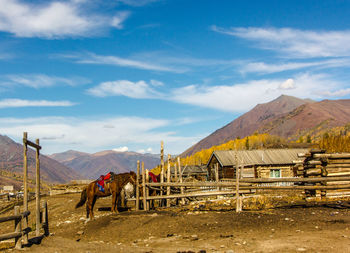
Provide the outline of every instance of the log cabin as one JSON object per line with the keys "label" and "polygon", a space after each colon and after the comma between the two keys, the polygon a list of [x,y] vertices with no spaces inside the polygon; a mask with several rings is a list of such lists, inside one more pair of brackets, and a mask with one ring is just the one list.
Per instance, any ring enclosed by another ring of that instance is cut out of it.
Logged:
{"label": "log cabin", "polygon": [[298,153],[304,153],[309,151],[306,149],[267,149],[265,150],[229,150],[213,151],[207,164],[209,180],[215,180],[215,167],[218,163],[219,179],[231,178],[235,178],[236,165],[244,167],[241,173],[241,178],[261,178],[284,177],[298,177],[295,167],[298,157]]}

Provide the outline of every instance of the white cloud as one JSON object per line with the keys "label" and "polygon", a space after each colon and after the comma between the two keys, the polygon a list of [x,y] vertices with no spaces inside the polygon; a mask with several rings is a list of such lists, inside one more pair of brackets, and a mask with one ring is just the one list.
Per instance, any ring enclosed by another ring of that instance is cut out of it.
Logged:
{"label": "white cloud", "polygon": [[318,92],[319,95],[327,97],[343,97],[349,95],[350,95],[350,88],[345,88],[347,89],[341,89],[333,91],[326,91]]}
{"label": "white cloud", "polygon": [[121,147],[112,149],[113,151],[118,152],[126,152],[130,149],[126,146]]}
{"label": "white cloud", "polygon": [[[0,118],[0,133],[21,142],[22,132],[28,132],[30,139],[34,139],[39,138],[42,146],[44,154],[51,153],[61,152],[72,149],[92,153],[107,149],[108,147],[112,150],[117,142],[122,147],[129,147],[127,149],[138,150],[144,147],[150,147],[154,150],[159,150],[159,144],[162,139],[167,145],[169,152],[176,153],[181,152],[187,148],[189,143],[200,140],[203,136],[194,136],[188,137],[180,136],[173,132],[158,130],[161,128],[172,126],[173,122],[169,120],[137,117],[119,117],[103,118],[99,117],[89,118],[63,117],[36,117],[34,118]],[[114,126],[107,128],[104,126]]]}
{"label": "white cloud", "polygon": [[116,56],[110,56],[98,55],[92,53],[82,54],[60,55],[55,55],[62,58],[73,59],[76,63],[85,64],[113,65],[116,66],[129,67],[139,69],[158,71],[165,72],[171,72],[182,73],[183,70],[162,65],[155,64],[150,61],[137,60],[125,58],[123,58]]}
{"label": "white cloud", "polygon": [[124,4],[137,7],[142,6],[155,2],[160,1],[158,0],[118,0],[118,2],[120,2]]}
{"label": "white cloud", "polygon": [[68,101],[57,101],[37,100],[32,100],[12,99],[2,99],[4,100],[0,100],[0,109],[3,108],[7,108],[26,107],[64,107],[73,106],[76,104],[75,103]]}
{"label": "white cloud", "polygon": [[140,149],[135,152],[137,152],[142,154],[149,153],[153,153],[153,149],[149,147],[150,148],[145,149],[147,150],[143,149]]}
{"label": "white cloud", "polygon": [[324,98],[326,93],[332,90],[338,90],[346,85],[344,83],[332,80],[332,78],[326,75],[311,75],[307,73],[299,75],[287,80],[275,79],[256,80],[245,83],[232,85],[205,86],[191,85],[172,90],[171,99],[176,102],[200,106],[200,107],[209,108],[225,111],[238,112],[244,112],[252,108],[258,103],[264,103],[270,101],[283,94],[294,96],[302,98],[320,99]]}
{"label": "white cloud", "polygon": [[107,28],[112,26],[118,28],[122,28],[122,23],[127,17],[127,15],[117,13],[114,17],[106,16],[97,13],[85,12],[87,1],[56,1],[37,3],[36,4],[18,0],[0,0],[0,31],[11,33],[18,37],[37,37],[51,39],[70,37],[91,37],[102,33]]}
{"label": "white cloud", "polygon": [[[243,112],[249,110],[258,103],[264,103],[270,101],[283,94],[304,98],[319,99],[330,96],[334,91],[338,91],[343,94],[348,90],[342,90],[342,87],[347,87],[344,83],[334,80],[330,76],[323,74],[315,74],[303,73],[288,79],[269,79],[255,80],[244,83],[228,85],[218,85],[214,86],[198,85],[190,85],[179,88],[170,89],[168,94],[162,93],[149,85],[144,81],[133,82],[125,80],[121,80],[112,82],[106,82],[88,90],[91,95],[103,97],[108,96],[125,96],[138,99],[159,99],[171,101],[179,103],[192,105],[224,111],[235,112]],[[187,122],[189,119],[182,119],[181,122]]]}
{"label": "white cloud", "polygon": [[150,80],[151,85],[156,86],[164,86],[164,83],[160,81],[155,80],[151,79],[153,80]]}
{"label": "white cloud", "polygon": [[21,85],[33,88],[37,88],[50,87],[60,85],[64,85],[75,86],[81,84],[85,84],[90,82],[88,79],[80,77],[65,78],[61,77],[54,76],[50,76],[43,74],[20,74],[16,75],[8,75],[4,76],[2,81],[0,81],[0,86],[6,86]]}
{"label": "white cloud", "polygon": [[88,93],[94,96],[102,97],[113,96],[125,96],[133,98],[154,98],[160,96],[160,94],[149,86],[145,81],[132,82],[127,80],[116,80],[118,81],[104,82],[97,86],[87,90]]}
{"label": "white cloud", "polygon": [[243,62],[240,67],[240,72],[245,74],[246,73],[255,73],[266,74],[286,71],[290,70],[294,70],[313,67],[322,68],[334,68],[344,66],[350,66],[350,59],[345,59],[340,58],[334,59],[321,61],[309,62],[291,62],[276,64],[269,64],[262,62]]}
{"label": "white cloud", "polygon": [[124,11],[122,12],[120,12],[112,18],[111,26],[114,27],[118,29],[122,29],[123,27],[123,25],[122,25],[125,19],[126,20],[128,16],[129,18],[130,12]]}
{"label": "white cloud", "polygon": [[287,90],[294,89],[296,88],[295,83],[293,79],[287,79],[287,80],[281,83],[278,88],[282,90]]}
{"label": "white cloud", "polygon": [[214,31],[225,34],[238,37],[249,40],[256,41],[261,48],[280,52],[290,57],[306,58],[313,57],[339,57],[350,56],[350,30],[334,31],[317,31],[303,30],[288,28],[267,28],[247,27],[249,28],[236,27],[228,29],[213,26],[210,28]]}

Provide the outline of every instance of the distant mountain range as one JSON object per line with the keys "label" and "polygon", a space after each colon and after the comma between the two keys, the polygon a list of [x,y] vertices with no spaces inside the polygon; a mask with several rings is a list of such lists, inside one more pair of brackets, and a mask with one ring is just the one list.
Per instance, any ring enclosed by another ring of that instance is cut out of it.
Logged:
{"label": "distant mountain range", "polygon": [[111,171],[118,173],[128,172],[132,170],[136,172],[137,165],[137,161],[144,162],[146,169],[150,169],[156,166],[160,163],[160,159],[159,155],[149,154],[142,154],[134,152],[118,152],[110,150],[96,153],[92,154],[84,153],[77,151],[71,150],[61,153],[57,153],[49,156],[70,168],[71,168],[78,173],[89,179],[94,179]]}
{"label": "distant mountain range", "polygon": [[263,133],[267,133],[284,137],[290,140],[296,140],[300,136],[306,133],[310,133],[315,134],[315,132],[339,126],[342,126],[350,122],[350,99],[342,100],[325,100],[318,102],[313,101],[309,99],[301,99],[290,96],[282,95],[273,101],[255,106],[252,110],[242,115],[225,126],[217,130],[191,147],[181,154],[182,157],[191,155],[203,149],[209,148],[215,145],[221,144],[238,137],[242,138],[250,135],[256,132]]}
{"label": "distant mountain range", "polygon": [[[62,153],[58,153],[48,156],[40,154],[41,179],[47,183],[66,183],[72,180],[79,179],[96,179],[101,175],[112,171],[116,173],[128,172],[132,170],[136,171],[137,163],[138,160],[145,163],[145,168],[151,169],[160,163],[159,155],[147,154],[142,154],[134,152],[126,152],[104,151],[93,154],[70,150]],[[15,185],[18,190],[22,184],[23,168],[23,145],[16,143],[8,137],[0,135],[0,185]],[[35,157],[35,151],[28,147],[28,170],[29,178],[35,179],[35,170],[36,166]]]}
{"label": "distant mountain range", "polygon": [[[7,184],[21,185],[22,181],[16,175],[23,175],[23,145],[17,143],[8,137],[0,135],[0,181],[0,185]],[[62,183],[67,182],[74,179],[78,179],[82,177],[81,175],[70,168],[46,156],[41,154],[40,159],[41,179],[48,183]],[[27,158],[28,156],[28,177],[34,179],[35,177],[36,160],[35,159],[36,156],[35,151],[28,147]]]}

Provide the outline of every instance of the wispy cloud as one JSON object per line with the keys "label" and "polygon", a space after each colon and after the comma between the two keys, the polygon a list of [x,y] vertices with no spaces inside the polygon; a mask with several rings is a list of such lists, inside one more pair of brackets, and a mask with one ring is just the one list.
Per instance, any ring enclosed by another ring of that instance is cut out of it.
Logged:
{"label": "wispy cloud", "polygon": [[55,55],[55,57],[70,59],[74,60],[76,63],[85,64],[113,65],[115,66],[128,67],[132,68],[148,70],[166,72],[174,72],[181,73],[185,71],[180,68],[174,68],[163,65],[153,63],[150,61],[137,60],[115,56],[97,55],[93,53],[87,53],[85,54],[71,54]]}
{"label": "wispy cloud", "polygon": [[146,5],[151,3],[161,1],[159,0],[117,0],[117,1],[126,5],[134,6],[137,7]]}
{"label": "wispy cloud", "polygon": [[322,57],[339,57],[350,56],[350,30],[332,31],[317,31],[303,30],[288,28],[265,28],[251,27],[245,28],[241,27],[223,28],[215,26],[211,26],[211,30],[217,32],[257,42],[258,47],[269,50],[273,50],[289,57],[303,58]]}
{"label": "wispy cloud", "polygon": [[[118,117],[104,118],[98,117],[90,118],[64,117],[35,117],[33,118],[0,118],[0,133],[7,135],[16,140],[20,141],[22,137],[20,134],[26,131],[34,138],[40,138],[43,149],[43,153],[53,153],[71,149],[87,152],[96,152],[107,147],[114,148],[116,143],[123,147],[128,147],[129,150],[138,150],[148,146],[154,150],[159,150],[159,140],[162,140],[169,145],[174,153],[184,150],[191,142],[199,140],[202,136],[195,136],[187,137],[178,135],[174,132],[159,130],[172,125],[173,121],[171,120],[137,117]],[[106,125],[114,127],[105,128]]]}
{"label": "wispy cloud", "polygon": [[122,28],[122,24],[129,15],[124,12],[116,13],[115,16],[107,16],[93,11],[87,12],[85,7],[89,3],[85,1],[76,1],[72,0],[64,1],[55,1],[36,3],[30,3],[19,0],[0,0],[0,31],[11,33],[18,37],[37,37],[49,39],[55,39],[69,37],[90,37],[99,35],[110,27]]}
{"label": "wispy cloud", "polygon": [[7,108],[26,107],[64,107],[73,106],[77,104],[69,101],[58,101],[38,100],[33,100],[13,99],[2,99],[4,100],[0,100],[0,109],[3,108]]}
{"label": "wispy cloud", "polygon": [[122,80],[103,83],[87,91],[93,95],[102,97],[107,96],[125,96],[137,99],[159,99],[171,101],[178,103],[193,105],[200,107],[232,112],[243,112],[249,110],[258,103],[262,103],[270,101],[283,94],[304,98],[319,99],[332,96],[339,97],[346,95],[349,90],[342,87],[346,87],[346,83],[335,80],[330,75],[302,73],[286,79],[279,78],[277,79],[264,79],[229,85],[218,85],[214,86],[200,85],[189,85],[178,88],[169,89],[167,94],[157,91],[157,86],[152,86],[145,81],[133,82]]}
{"label": "wispy cloud", "polygon": [[130,149],[126,146],[121,147],[112,149],[113,151],[118,152],[126,152]]}
{"label": "wispy cloud", "polygon": [[343,97],[349,95],[350,95],[350,88],[345,88],[347,89],[342,89],[331,91],[324,91],[318,92],[321,96],[330,97]]}
{"label": "wispy cloud", "polygon": [[[155,90],[148,84],[144,81],[133,82],[126,80],[116,80],[118,81],[104,82],[95,87],[88,89],[87,92],[88,94],[99,97],[116,96],[126,96],[132,98],[136,98],[140,99],[145,98],[155,98],[160,96],[160,93]],[[152,80],[154,82],[156,80]]]}
{"label": "wispy cloud", "polygon": [[77,86],[75,85],[85,84],[90,82],[88,79],[80,77],[75,77],[67,78],[55,76],[50,76],[43,74],[19,74],[15,75],[7,75],[0,78],[0,86],[11,87],[17,85],[25,86],[38,89],[39,88],[50,87],[60,85]]}
{"label": "wispy cloud", "polygon": [[254,73],[265,74],[281,72],[285,71],[303,69],[312,67],[317,69],[328,68],[346,67],[350,66],[350,59],[344,58],[337,58],[335,59],[323,60],[319,61],[307,62],[289,62],[277,64],[270,64],[263,62],[245,62],[239,67],[239,71],[244,74],[247,73]]}
{"label": "wispy cloud", "polygon": [[330,95],[339,96],[344,95],[346,92],[334,92],[342,89],[347,84],[334,80],[329,76],[324,74],[312,75],[308,73],[304,73],[295,76],[286,80],[280,79],[268,79],[251,81],[246,83],[231,85],[209,86],[211,87],[192,85],[172,90],[172,100],[177,102],[225,111],[240,112],[244,112],[252,108],[258,103],[262,103],[270,101],[283,94],[304,98],[321,99]]}

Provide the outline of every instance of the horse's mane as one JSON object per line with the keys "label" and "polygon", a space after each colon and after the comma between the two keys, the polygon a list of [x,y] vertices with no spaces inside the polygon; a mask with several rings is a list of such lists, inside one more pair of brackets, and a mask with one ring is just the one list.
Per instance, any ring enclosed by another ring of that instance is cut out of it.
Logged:
{"label": "horse's mane", "polygon": [[136,173],[132,171],[131,172],[127,172],[118,174],[114,174],[113,172],[113,180],[116,180],[121,179],[123,185],[127,183],[131,178],[135,180],[136,178]]}

